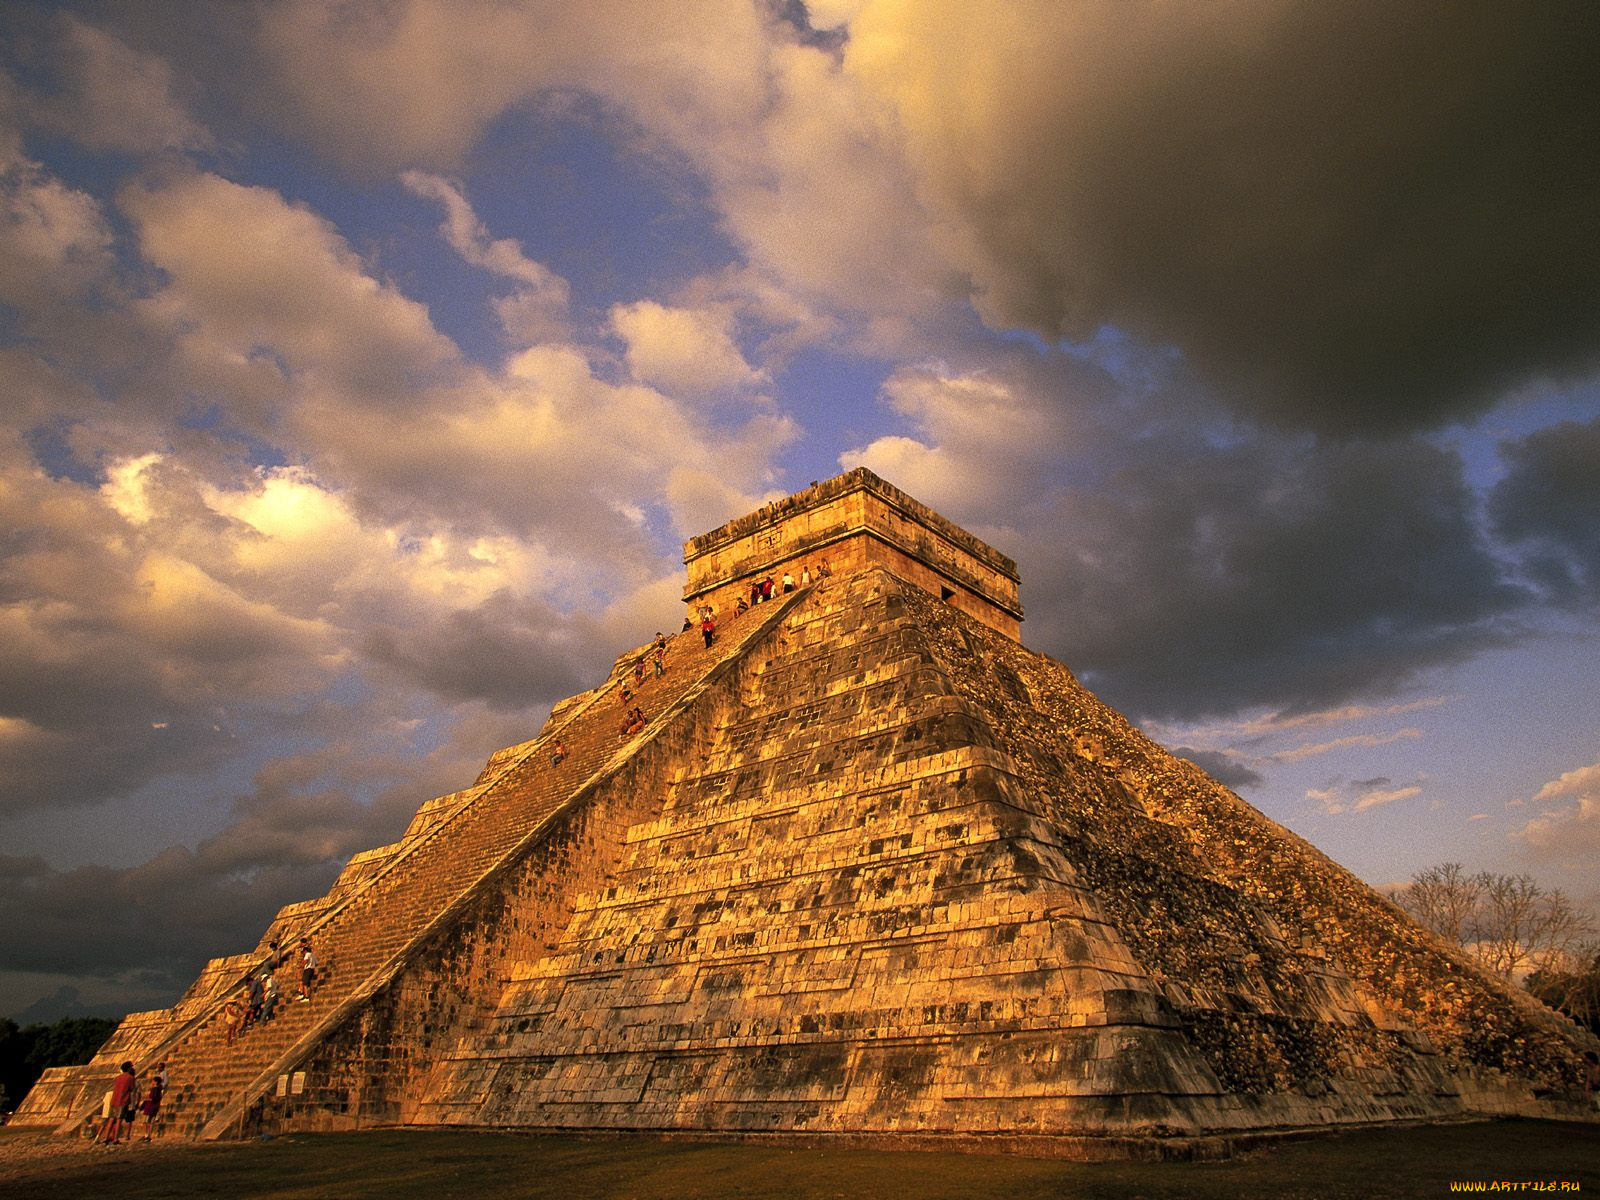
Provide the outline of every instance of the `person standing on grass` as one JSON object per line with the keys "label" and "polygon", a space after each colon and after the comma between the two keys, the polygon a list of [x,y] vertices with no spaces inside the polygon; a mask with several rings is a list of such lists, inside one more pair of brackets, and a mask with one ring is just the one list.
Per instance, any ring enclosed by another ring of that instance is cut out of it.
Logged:
{"label": "person standing on grass", "polygon": [[[125,1113],[132,1113],[135,1102],[137,1081],[131,1061],[125,1061],[121,1066],[109,1096],[109,1111],[96,1140],[100,1145],[119,1145]],[[132,1118],[126,1117],[130,1127]]]}
{"label": "person standing on grass", "polygon": [[145,1116],[145,1132],[142,1140],[149,1142],[152,1138],[165,1088],[165,1072],[159,1069],[151,1073],[149,1086],[145,1098],[139,1107]]}

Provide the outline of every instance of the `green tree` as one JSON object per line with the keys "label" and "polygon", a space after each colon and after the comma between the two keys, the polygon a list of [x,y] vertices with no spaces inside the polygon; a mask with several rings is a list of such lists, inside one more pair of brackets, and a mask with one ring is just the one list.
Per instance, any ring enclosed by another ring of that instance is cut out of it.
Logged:
{"label": "green tree", "polygon": [[89,1061],[118,1025],[119,1021],[100,1018],[64,1018],[49,1025],[34,1024],[19,1028],[11,1019],[0,1018],[0,1092],[0,1109],[13,1109],[48,1067],[83,1064]]}

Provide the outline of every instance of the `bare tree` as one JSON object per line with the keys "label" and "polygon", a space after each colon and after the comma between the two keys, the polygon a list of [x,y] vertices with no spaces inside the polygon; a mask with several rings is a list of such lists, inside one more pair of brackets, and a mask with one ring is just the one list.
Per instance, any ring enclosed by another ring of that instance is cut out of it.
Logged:
{"label": "bare tree", "polygon": [[1468,942],[1468,933],[1484,889],[1483,875],[1467,875],[1459,862],[1448,862],[1428,868],[1414,875],[1409,885],[1390,893],[1390,897],[1418,921],[1455,944],[1465,946]]}
{"label": "bare tree", "polygon": [[1474,920],[1472,948],[1489,967],[1507,979],[1523,977],[1531,970],[1565,965],[1589,928],[1586,920],[1559,889],[1546,891],[1528,876],[1488,875]]}
{"label": "bare tree", "polygon": [[1600,1034],[1600,939],[1591,938],[1575,949],[1570,964],[1547,967],[1531,973],[1526,982],[1527,989],[1545,1003],[1565,1013],[1574,1020]]}
{"label": "bare tree", "polygon": [[1560,889],[1545,889],[1528,875],[1513,876],[1488,872],[1467,875],[1459,863],[1446,863],[1420,871],[1408,885],[1391,893],[1391,898],[1417,920],[1475,955],[1488,969],[1511,981],[1536,971],[1569,973],[1580,960],[1582,943],[1595,931],[1592,923]]}

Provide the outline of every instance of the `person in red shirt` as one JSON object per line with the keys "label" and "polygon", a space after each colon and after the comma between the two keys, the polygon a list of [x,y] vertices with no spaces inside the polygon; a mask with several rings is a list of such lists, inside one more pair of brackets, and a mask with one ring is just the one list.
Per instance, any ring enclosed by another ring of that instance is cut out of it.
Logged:
{"label": "person in red shirt", "polygon": [[122,1064],[110,1094],[110,1111],[96,1140],[101,1144],[114,1145],[121,1141],[125,1110],[130,1110],[134,1107],[137,1081],[131,1060]]}

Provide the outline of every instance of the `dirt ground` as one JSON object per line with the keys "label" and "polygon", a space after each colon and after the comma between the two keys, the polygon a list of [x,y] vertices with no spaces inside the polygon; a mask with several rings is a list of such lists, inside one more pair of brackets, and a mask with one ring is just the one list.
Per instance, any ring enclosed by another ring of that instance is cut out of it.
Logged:
{"label": "dirt ground", "polygon": [[331,1135],[298,1135],[241,1143],[199,1145],[169,1141],[106,1149],[18,1130],[0,1130],[0,1198],[115,1196],[119,1200],[165,1197],[218,1196],[304,1200],[527,1197],[554,1200],[667,1200],[736,1198],[799,1200],[958,1200],[996,1197],[1143,1200],[1232,1200],[1236,1197],[1343,1198],[1436,1197],[1462,1191],[1461,1184],[1499,1185],[1490,1194],[1600,1194],[1600,1125],[1513,1120],[1460,1125],[1359,1131],[1284,1142],[1225,1163],[1079,1164],[1024,1157],[673,1142],[649,1139],[595,1140],[564,1136],[397,1130]]}

